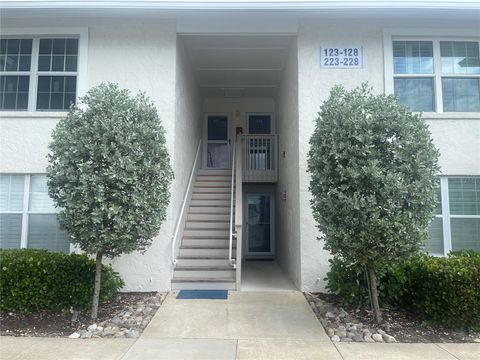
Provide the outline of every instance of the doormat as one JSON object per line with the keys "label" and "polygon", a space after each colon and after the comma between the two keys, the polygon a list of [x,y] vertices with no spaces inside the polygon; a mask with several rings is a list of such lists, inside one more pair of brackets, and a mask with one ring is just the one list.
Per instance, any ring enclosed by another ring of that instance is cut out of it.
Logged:
{"label": "doormat", "polygon": [[179,299],[215,299],[226,300],[228,297],[228,290],[180,290],[176,298]]}

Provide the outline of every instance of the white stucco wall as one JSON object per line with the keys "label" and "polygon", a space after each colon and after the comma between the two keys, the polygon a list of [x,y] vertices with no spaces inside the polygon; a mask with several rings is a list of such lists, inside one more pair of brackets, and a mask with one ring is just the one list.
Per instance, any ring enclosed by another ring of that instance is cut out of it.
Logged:
{"label": "white stucco wall", "polygon": [[[329,255],[323,248],[323,242],[317,240],[318,234],[309,204],[310,196],[308,189],[310,178],[306,170],[306,163],[309,146],[308,141],[314,129],[314,122],[321,104],[327,98],[332,85],[341,84],[348,88],[352,88],[367,80],[377,93],[384,93],[383,28],[406,26],[412,28],[424,26],[439,26],[434,20],[417,23],[413,20],[406,22],[353,21],[343,22],[340,27],[337,22],[327,21],[305,20],[300,23],[298,36],[299,78],[299,120],[300,222],[302,285],[302,290],[315,291],[324,291],[324,278],[329,267],[328,261]],[[435,144],[441,152],[440,163],[443,175],[480,175],[480,118],[473,115],[460,115],[450,116],[446,114],[437,115],[426,116]],[[362,46],[364,54],[364,66],[360,69],[320,69],[320,46]],[[462,24],[462,26],[479,27],[472,24]],[[446,33],[452,24],[445,24]]]}
{"label": "white stucco wall", "polygon": [[[121,87],[130,89],[135,93],[139,90],[144,91],[154,101],[167,134],[167,145],[173,161],[175,157],[175,127],[176,93],[175,89],[176,49],[176,22],[169,20],[148,20],[136,21],[124,19],[112,20],[93,19],[88,21],[79,19],[70,21],[64,20],[41,19],[36,21],[24,20],[1,24],[2,26],[31,27],[52,26],[50,24],[88,27],[89,39],[87,74],[78,74],[87,77],[88,88],[104,81],[117,82]],[[54,116],[48,113],[26,114],[17,113],[12,116],[1,115],[0,124],[0,171],[4,173],[45,173],[47,148],[51,132],[59,118],[58,114]],[[163,225],[158,236],[154,240],[152,245],[143,255],[136,253],[123,256],[113,261],[115,269],[120,272],[126,284],[124,291],[139,291],[165,290],[170,288],[170,239],[178,209],[178,202],[175,197],[168,211],[168,219]],[[174,183],[172,189],[178,186]]]}
{"label": "white stucco wall", "polygon": [[[297,287],[301,288],[301,267],[300,224],[299,171],[298,162],[299,152],[298,92],[298,62],[297,55],[298,51],[296,41],[292,42],[284,69],[282,80],[277,94],[276,105],[277,132],[279,136],[279,154],[285,153],[285,157],[279,155],[279,176],[276,188],[276,237],[277,259],[282,267]],[[286,200],[282,199],[282,192],[286,192]]]}

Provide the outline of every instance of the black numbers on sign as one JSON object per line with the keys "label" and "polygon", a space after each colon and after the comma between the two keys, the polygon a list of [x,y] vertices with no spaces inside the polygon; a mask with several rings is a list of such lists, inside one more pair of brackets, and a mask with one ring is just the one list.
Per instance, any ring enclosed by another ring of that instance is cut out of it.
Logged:
{"label": "black numbers on sign", "polygon": [[324,65],[327,66],[338,66],[340,65],[340,61],[339,58],[324,58]]}
{"label": "black numbers on sign", "polygon": [[329,67],[359,67],[360,63],[361,50],[357,48],[322,48],[322,66]]}
{"label": "black numbers on sign", "polygon": [[359,64],[359,59],[357,58],[344,58],[342,64],[345,66],[358,66]]}

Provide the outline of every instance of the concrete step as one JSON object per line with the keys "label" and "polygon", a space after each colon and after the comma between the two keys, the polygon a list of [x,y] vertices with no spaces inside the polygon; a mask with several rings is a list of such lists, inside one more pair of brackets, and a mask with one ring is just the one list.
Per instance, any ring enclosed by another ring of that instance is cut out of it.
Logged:
{"label": "concrete step", "polygon": [[182,268],[178,267],[174,269],[173,281],[178,278],[201,279],[218,279],[224,279],[235,278],[235,269],[231,267],[229,268],[210,268],[206,269],[198,268]]}
{"label": "concrete step", "polygon": [[228,258],[208,258],[177,258],[177,267],[207,267],[205,268],[212,267],[226,267],[230,265]]}
{"label": "concrete step", "polygon": [[[203,239],[199,238],[185,238],[183,239],[182,240],[182,246],[187,247],[227,247],[228,249],[230,239],[213,239],[207,238]],[[232,243],[235,248],[236,245],[236,241],[232,238]]]}
{"label": "concrete step", "polygon": [[[207,224],[211,222],[217,222],[222,221],[229,222],[230,220],[230,215],[229,211],[230,209],[229,208],[227,213],[207,213],[209,212],[201,213],[203,212],[197,213],[189,213],[187,216],[187,222],[202,222],[206,224]],[[195,208],[196,210],[199,208]]]}
{"label": "concrete step", "polygon": [[221,192],[211,193],[200,193],[194,192],[192,195],[192,200],[225,200],[230,201],[231,197],[231,193],[229,192],[219,193]]}
{"label": "concrete step", "polygon": [[197,174],[200,175],[216,175],[216,176],[220,175],[222,176],[231,175],[232,170],[230,169],[198,169]]}
{"label": "concrete step", "polygon": [[188,279],[184,279],[180,280],[176,280],[171,282],[172,290],[236,290],[236,285],[235,280],[220,281],[213,279],[210,281],[201,281],[203,282],[196,281],[192,281]]}
{"label": "concrete step", "polygon": [[[179,250],[179,258],[190,257],[194,257],[199,258],[220,256],[228,259],[229,251],[228,247],[190,247],[182,246]],[[236,251],[237,250],[233,249],[232,255],[234,256],[236,255]]]}
{"label": "concrete step", "polygon": [[221,199],[217,200],[202,200],[192,199],[190,203],[190,207],[197,207],[201,206],[214,207],[230,207],[230,200]]}
{"label": "concrete step", "polygon": [[197,221],[187,220],[186,224],[185,225],[185,230],[203,229],[207,229],[214,230],[224,229],[228,230],[230,226],[229,218],[228,217],[228,221],[215,222],[216,218],[213,218],[213,221]]}
{"label": "concrete step", "polygon": [[230,189],[231,187],[231,182],[230,180],[220,181],[216,180],[218,181],[196,181],[194,184],[194,189],[202,188],[209,189],[219,188],[220,189]]}
{"label": "concrete step", "polygon": [[206,175],[198,174],[196,178],[196,183],[201,182],[231,182],[231,174],[229,175]]}
{"label": "concrete step", "polygon": [[190,206],[189,209],[189,215],[192,214],[230,214],[230,205],[226,206],[218,206],[214,207],[210,206]]}
{"label": "concrete step", "polygon": [[190,238],[200,238],[207,239],[209,238],[214,239],[218,239],[229,238],[229,232],[228,228],[226,229],[220,229],[216,230],[208,229],[184,229],[183,235],[183,239]]}
{"label": "concrete step", "polygon": [[[231,190],[232,190],[230,186],[218,186],[218,182],[217,184],[216,182],[217,186],[196,186],[196,184],[193,188],[193,192],[194,194],[199,193],[203,193],[201,194],[208,193],[212,193],[217,194],[215,193],[229,194],[230,196]],[[233,193],[235,193],[235,189],[234,188]]]}

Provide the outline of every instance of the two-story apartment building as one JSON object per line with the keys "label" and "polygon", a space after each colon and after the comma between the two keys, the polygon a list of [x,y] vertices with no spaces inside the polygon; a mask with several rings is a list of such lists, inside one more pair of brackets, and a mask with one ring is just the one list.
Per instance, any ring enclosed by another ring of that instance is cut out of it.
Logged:
{"label": "two-story apartment building", "polygon": [[60,228],[46,189],[47,148],[54,126],[88,88],[109,81],[136,92],[142,90],[155,102],[165,130],[175,176],[167,219],[146,254],[128,254],[112,261],[125,280],[127,291],[148,291],[178,288],[241,288],[242,272],[262,260],[274,260],[298,290],[323,290],[329,255],[323,248],[310,210],[309,176],[305,168],[309,142],[320,105],[335,83],[351,88],[368,81],[377,93],[395,93],[401,103],[424,114],[441,155],[439,205],[426,248],[430,253],[440,255],[459,249],[480,249],[480,4],[476,1],[242,1],[234,2],[212,1],[17,1],[3,0],[1,6],[0,89],[0,247],[5,248],[39,248],[67,252],[73,250],[66,232]]}

